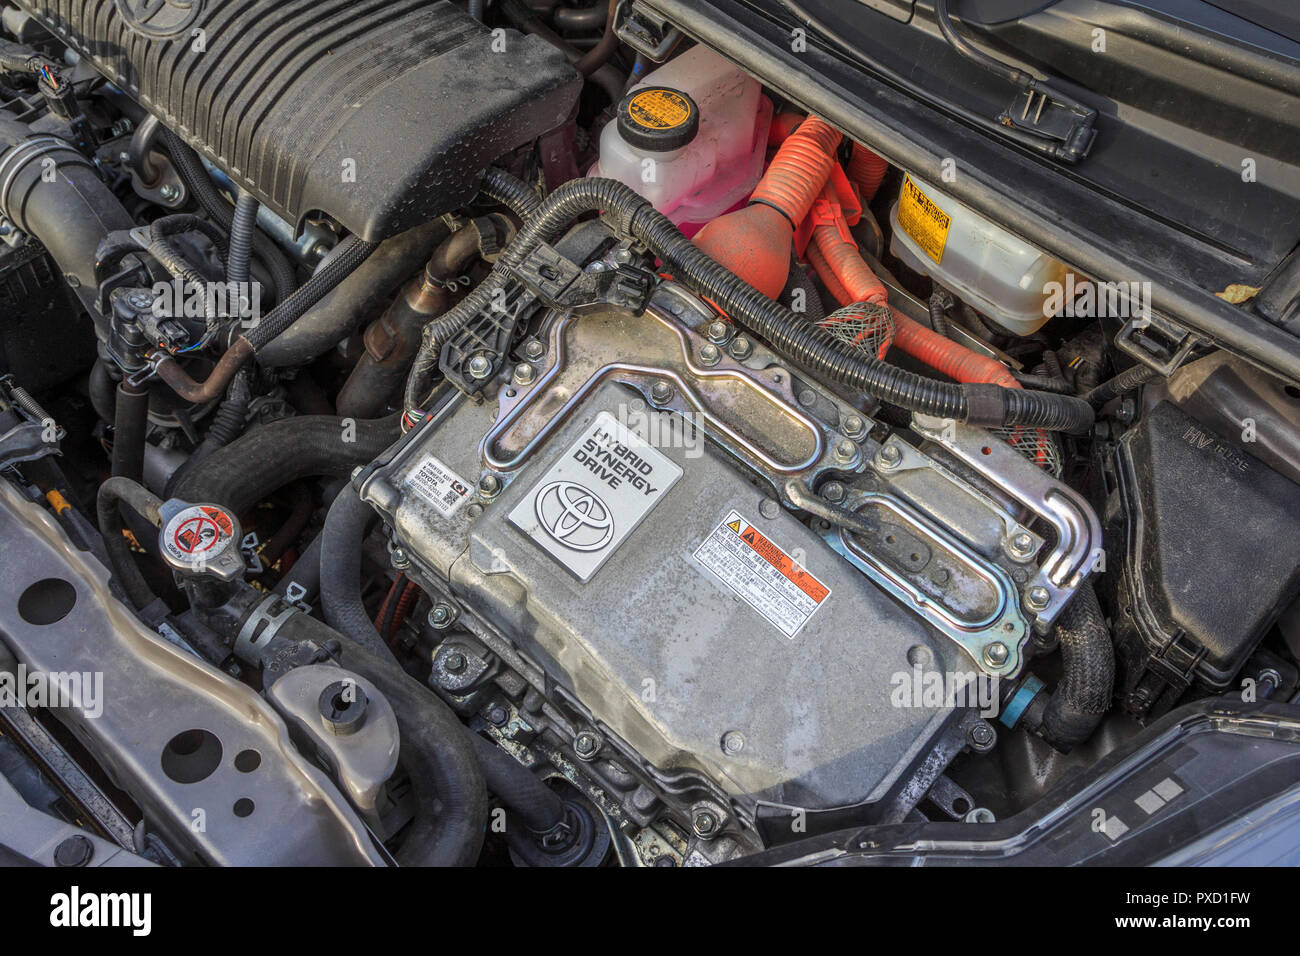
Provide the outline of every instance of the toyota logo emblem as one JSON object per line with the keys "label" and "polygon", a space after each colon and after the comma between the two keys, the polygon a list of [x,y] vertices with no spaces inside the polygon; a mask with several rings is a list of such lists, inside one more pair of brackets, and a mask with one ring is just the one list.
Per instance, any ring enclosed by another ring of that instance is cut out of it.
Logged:
{"label": "toyota logo emblem", "polygon": [[138,33],[154,39],[172,38],[182,34],[192,26],[201,12],[203,0],[115,0],[116,9],[129,28]]}
{"label": "toyota logo emblem", "polygon": [[536,496],[534,508],[542,527],[550,537],[565,547],[579,552],[593,552],[604,548],[614,536],[614,524],[610,510],[603,500],[587,488],[569,481],[556,481],[542,489]]}

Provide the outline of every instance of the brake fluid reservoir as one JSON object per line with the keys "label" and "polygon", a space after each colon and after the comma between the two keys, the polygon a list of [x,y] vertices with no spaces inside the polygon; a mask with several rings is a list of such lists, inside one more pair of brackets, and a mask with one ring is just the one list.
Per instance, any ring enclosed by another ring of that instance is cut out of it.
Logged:
{"label": "brake fluid reservoir", "polygon": [[909,174],[905,176],[899,199],[891,211],[892,236],[891,251],[908,266],[933,278],[1010,332],[1025,336],[1039,329],[1051,315],[1044,307],[1054,290],[1064,285],[1067,266]]}
{"label": "brake fluid reservoir", "polygon": [[681,227],[698,227],[747,199],[761,176],[772,106],[757,81],[708,48],[698,45],[647,76],[629,91],[619,106],[617,119],[603,129],[600,140],[600,157],[590,174],[612,178],[630,186]]}

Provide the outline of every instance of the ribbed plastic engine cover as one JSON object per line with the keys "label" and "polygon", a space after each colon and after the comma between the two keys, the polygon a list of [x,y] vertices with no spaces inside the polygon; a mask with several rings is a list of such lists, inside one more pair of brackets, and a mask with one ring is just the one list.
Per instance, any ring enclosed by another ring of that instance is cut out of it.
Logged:
{"label": "ribbed plastic engine cover", "polygon": [[373,240],[388,237],[466,203],[475,193],[481,173],[490,162],[565,121],[579,91],[581,79],[556,49],[538,38],[504,30],[494,34],[446,0],[19,0],[21,6],[261,201],[294,224],[313,211],[325,212],[362,237]]}

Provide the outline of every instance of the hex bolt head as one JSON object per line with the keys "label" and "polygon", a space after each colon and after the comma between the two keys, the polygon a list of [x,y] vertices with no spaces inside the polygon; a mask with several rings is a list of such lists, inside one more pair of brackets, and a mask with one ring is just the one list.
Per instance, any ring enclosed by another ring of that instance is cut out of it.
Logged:
{"label": "hex bolt head", "polygon": [[1006,644],[1000,641],[994,641],[984,646],[984,657],[987,663],[995,667],[1000,667],[1006,664],[1009,658],[1009,650]]}
{"label": "hex bolt head", "polygon": [[828,501],[834,503],[839,503],[845,500],[846,494],[846,489],[844,485],[839,482],[830,482],[824,488],[821,495]]}
{"label": "hex bolt head", "polygon": [[1042,586],[1034,586],[1029,589],[1026,596],[1027,603],[1029,607],[1035,610],[1042,610],[1046,608],[1050,600],[1050,594],[1046,588]]}
{"label": "hex bolt head", "polygon": [[1022,531],[1013,535],[1010,540],[1008,550],[1011,556],[1015,558],[1025,558],[1031,555],[1035,549],[1033,536],[1026,532]]}
{"label": "hex bolt head", "polygon": [[492,367],[492,362],[484,353],[478,353],[471,358],[468,364],[468,371],[471,377],[478,379],[484,379],[491,373]]}
{"label": "hex bolt head", "polygon": [[744,735],[739,731],[732,730],[725,733],[721,740],[721,744],[723,752],[729,755],[735,755],[740,753],[744,749],[745,743]]}
{"label": "hex bolt head", "polygon": [[513,378],[517,384],[526,386],[531,384],[536,379],[536,371],[533,365],[526,363],[522,363],[515,368]]}
{"label": "hex bolt head", "polygon": [[862,417],[855,415],[850,415],[844,419],[842,430],[849,437],[855,440],[859,440],[865,436],[867,432],[866,423]]}
{"label": "hex bolt head", "polygon": [[542,358],[545,354],[546,350],[544,345],[540,340],[532,339],[526,343],[524,350],[525,357],[532,361],[536,361]]}
{"label": "hex bolt head", "polygon": [[716,344],[724,344],[727,340],[730,334],[730,328],[728,324],[721,320],[716,320],[709,325],[706,331],[706,334],[710,341]]}
{"label": "hex bolt head", "polygon": [[667,404],[673,397],[673,385],[665,379],[661,379],[654,382],[652,386],[650,395],[651,401],[659,405]]}
{"label": "hex bolt head", "polygon": [[711,367],[717,365],[721,357],[721,352],[715,344],[707,343],[700,347],[698,355],[701,364],[706,367]]}
{"label": "hex bolt head", "polygon": [[600,748],[600,740],[597,735],[589,731],[581,731],[574,737],[573,748],[575,752],[583,760],[589,760],[597,754]]}
{"label": "hex bolt head", "polygon": [[489,498],[494,497],[499,494],[502,488],[502,483],[496,475],[488,474],[482,476],[478,484],[479,493],[483,496]]}
{"label": "hex bolt head", "polygon": [[731,347],[731,352],[734,357],[739,360],[747,359],[753,353],[753,342],[747,337],[738,335],[732,340]]}
{"label": "hex bolt head", "polygon": [[851,462],[858,454],[858,447],[855,443],[848,439],[842,439],[835,445],[834,454],[839,461],[844,463]]}
{"label": "hex bolt head", "polygon": [[160,190],[159,196],[166,202],[171,203],[176,202],[180,197],[181,194],[179,188],[173,184],[165,184]]}
{"label": "hex bolt head", "polygon": [[443,666],[446,671],[453,674],[459,674],[465,670],[468,662],[465,654],[458,651],[451,651],[443,658]]}
{"label": "hex bolt head", "polygon": [[996,739],[996,733],[993,727],[985,721],[980,721],[973,726],[970,731],[970,738],[972,743],[979,748],[986,748],[992,745]]}
{"label": "hex bolt head", "polygon": [[902,461],[902,451],[898,446],[891,444],[883,446],[877,454],[877,464],[882,468],[887,469],[891,469],[898,466]]}
{"label": "hex bolt head", "polygon": [[698,809],[692,813],[692,828],[698,837],[705,838],[711,837],[718,830],[718,819],[712,811],[707,809]]}

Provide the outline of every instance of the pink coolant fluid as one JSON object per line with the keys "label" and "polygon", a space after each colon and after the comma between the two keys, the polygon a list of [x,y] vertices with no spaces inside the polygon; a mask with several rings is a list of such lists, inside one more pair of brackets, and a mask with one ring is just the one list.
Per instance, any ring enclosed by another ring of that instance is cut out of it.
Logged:
{"label": "pink coolant fluid", "polygon": [[601,133],[599,159],[589,174],[619,180],[638,192],[677,224],[687,236],[692,236],[707,222],[744,204],[762,176],[773,104],[761,92],[760,83],[705,46],[696,46],[652,73],[630,89],[623,102],[625,111],[630,103],[643,124],[674,123],[683,110],[698,109],[698,132],[683,146],[668,138],[668,149],[651,137],[628,137],[626,123],[610,122]]}

